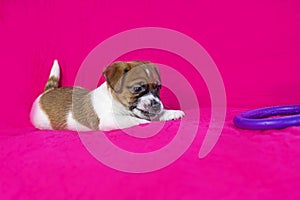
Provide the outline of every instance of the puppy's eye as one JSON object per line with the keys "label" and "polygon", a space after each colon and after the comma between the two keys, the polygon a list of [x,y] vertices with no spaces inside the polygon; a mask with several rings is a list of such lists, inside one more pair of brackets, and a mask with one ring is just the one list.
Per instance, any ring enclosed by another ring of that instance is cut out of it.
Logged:
{"label": "puppy's eye", "polygon": [[142,87],[138,86],[137,87],[133,87],[132,89],[134,93],[138,93],[142,91]]}
{"label": "puppy's eye", "polygon": [[143,85],[139,86],[141,85],[139,85],[135,86],[129,87],[129,89],[132,93],[136,94],[141,93],[145,91],[145,86]]}

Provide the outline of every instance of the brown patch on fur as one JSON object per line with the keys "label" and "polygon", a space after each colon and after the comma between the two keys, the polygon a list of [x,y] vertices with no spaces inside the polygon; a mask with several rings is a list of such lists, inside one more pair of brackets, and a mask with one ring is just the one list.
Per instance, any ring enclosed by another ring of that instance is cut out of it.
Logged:
{"label": "brown patch on fur", "polygon": [[134,61],[130,62],[116,62],[109,66],[104,70],[103,74],[108,84],[108,86],[112,88],[115,92],[119,93],[123,92],[121,91],[123,86],[125,77],[127,72],[131,70],[131,69],[135,67],[144,65],[145,66],[146,64],[150,64],[150,62],[142,61]]}
{"label": "brown patch on fur", "polygon": [[68,114],[72,111],[73,118],[78,122],[83,125],[93,130],[98,130],[100,121],[95,112],[91,103],[90,94],[88,90],[82,88],[68,87],[64,87],[48,91],[41,96],[40,101],[41,108],[43,109],[49,118],[51,125],[53,129],[67,129],[67,120]]}
{"label": "brown patch on fur", "polygon": [[[160,82],[160,76],[159,72],[157,68],[154,64],[150,62],[140,61],[134,61],[130,62],[116,62],[111,65],[107,67],[103,73],[106,79],[109,88],[112,92],[112,96],[116,99],[123,105],[128,108],[135,102],[138,97],[138,94],[133,94],[125,87],[131,86],[137,83],[142,82],[149,85],[153,85],[157,82]],[[150,76],[147,76],[146,69],[150,71]]]}
{"label": "brown patch on fur", "polygon": [[58,78],[57,78],[53,76],[51,76],[48,80],[45,87],[44,92],[49,91],[47,90],[58,88],[59,82]]}

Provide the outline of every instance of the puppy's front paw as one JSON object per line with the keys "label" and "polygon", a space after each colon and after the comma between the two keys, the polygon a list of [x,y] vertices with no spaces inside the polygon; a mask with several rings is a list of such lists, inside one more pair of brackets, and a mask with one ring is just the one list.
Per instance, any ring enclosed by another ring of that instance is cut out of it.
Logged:
{"label": "puppy's front paw", "polygon": [[182,118],[186,115],[185,114],[183,111],[179,110],[164,110],[162,114],[159,119],[161,121],[166,121],[173,120],[177,119]]}

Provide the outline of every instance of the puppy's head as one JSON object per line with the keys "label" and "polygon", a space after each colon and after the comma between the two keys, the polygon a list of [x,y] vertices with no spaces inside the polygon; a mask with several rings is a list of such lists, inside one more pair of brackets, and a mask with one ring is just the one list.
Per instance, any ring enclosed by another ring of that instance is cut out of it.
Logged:
{"label": "puppy's head", "polygon": [[155,117],[163,111],[163,105],[160,99],[159,94],[161,87],[161,81],[159,71],[157,67],[153,63],[140,61],[133,61],[131,62],[117,62],[107,67],[103,73],[106,79],[109,88],[112,94],[112,96],[136,116],[140,118],[147,119],[149,120]]}

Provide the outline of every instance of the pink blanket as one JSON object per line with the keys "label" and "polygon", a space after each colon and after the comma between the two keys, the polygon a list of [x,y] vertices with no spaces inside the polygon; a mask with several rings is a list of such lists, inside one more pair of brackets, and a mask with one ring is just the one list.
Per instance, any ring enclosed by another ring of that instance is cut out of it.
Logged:
{"label": "pink blanket", "polygon": [[[201,123],[198,135],[194,142],[185,154],[175,162],[166,168],[150,173],[134,174],[124,173],[107,167],[91,156],[82,144],[76,132],[62,131],[38,131],[32,128],[2,131],[0,143],[1,151],[0,157],[1,163],[0,174],[0,199],[150,199],[283,199],[300,199],[299,189],[300,177],[299,171],[300,165],[299,157],[300,153],[299,126],[275,131],[248,131],[236,129],[231,122],[233,115],[244,110],[238,109],[229,109],[228,119],[218,143],[210,154],[204,159],[198,159],[198,152],[201,145],[201,139],[209,122],[204,118]],[[178,120],[167,124],[171,129],[151,138],[150,142],[146,140],[134,141],[117,130],[107,134],[113,143],[123,147],[131,143],[137,143],[126,149],[133,151],[151,151],[158,146],[163,145],[171,139],[169,135],[179,124]]]}

